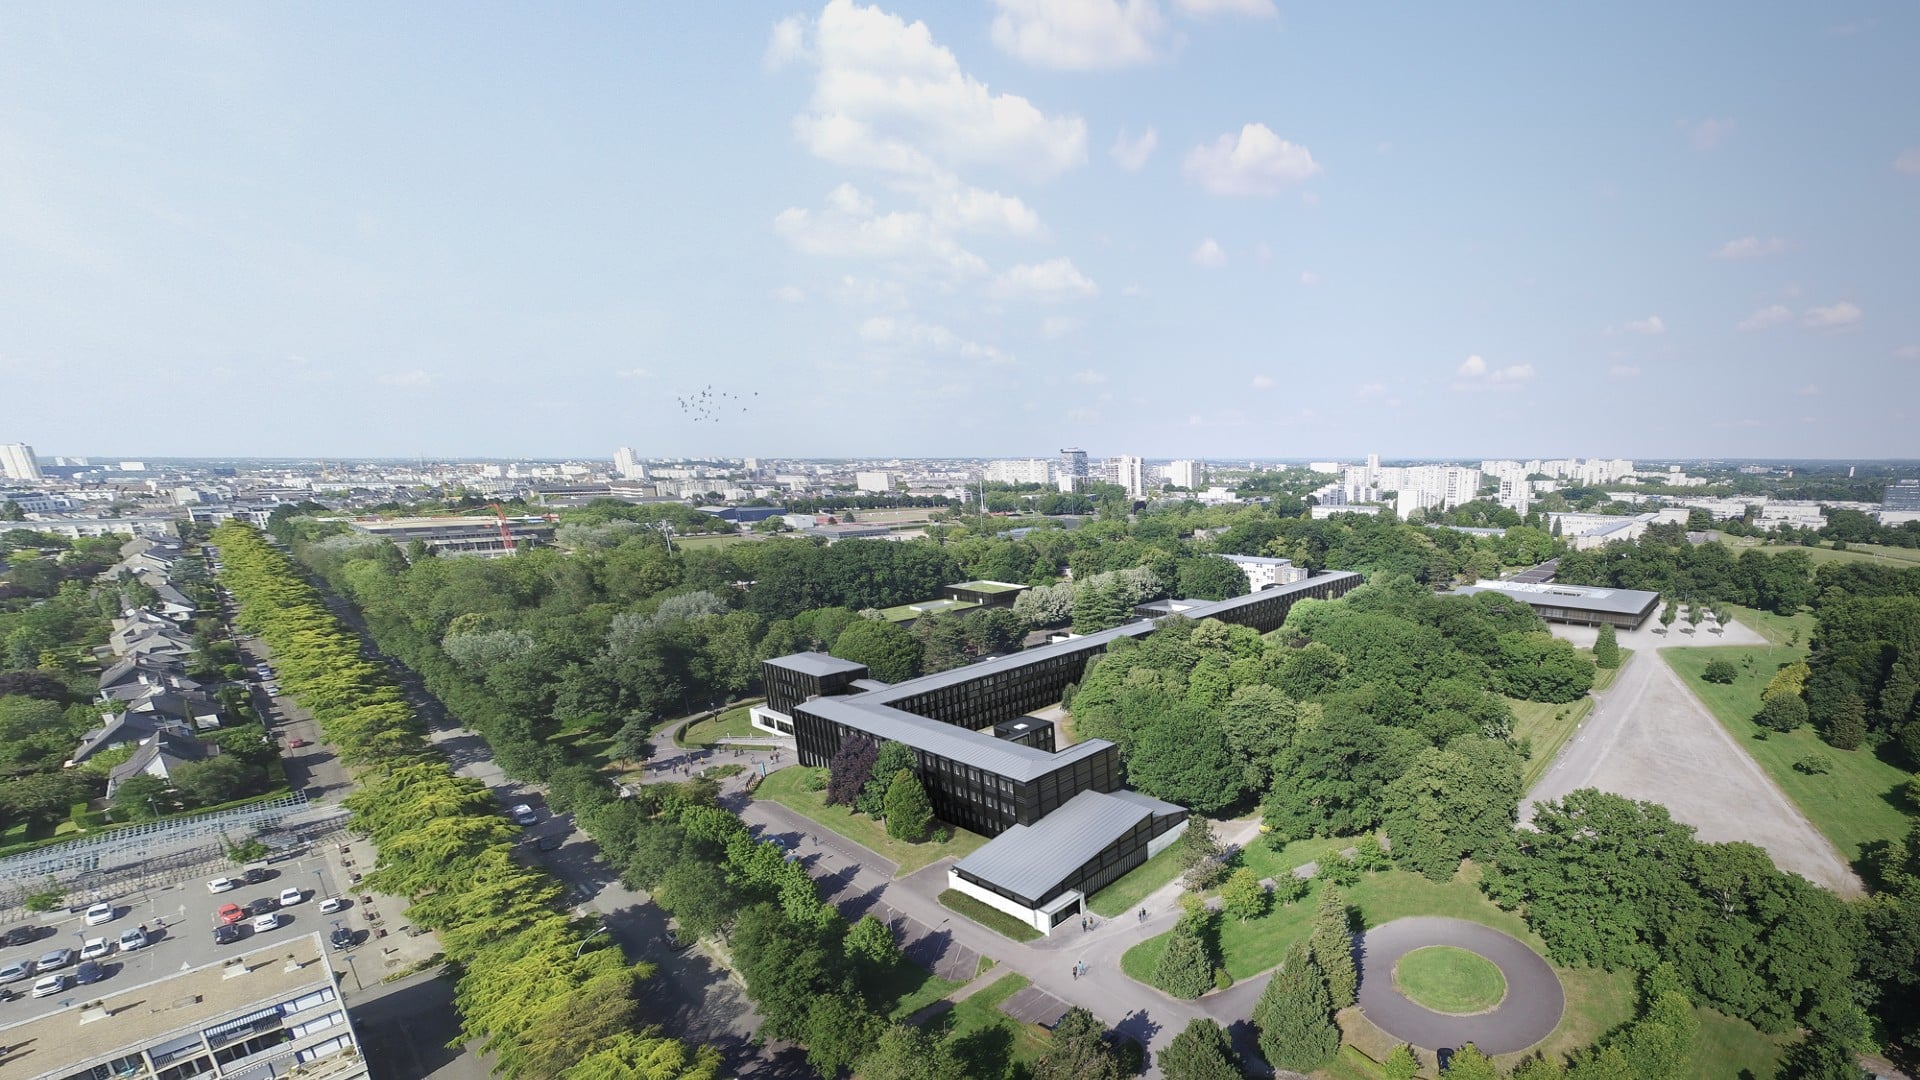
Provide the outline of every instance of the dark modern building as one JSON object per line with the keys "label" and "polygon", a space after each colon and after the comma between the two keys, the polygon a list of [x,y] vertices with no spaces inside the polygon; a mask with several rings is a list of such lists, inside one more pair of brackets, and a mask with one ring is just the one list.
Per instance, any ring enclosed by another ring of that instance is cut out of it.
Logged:
{"label": "dark modern building", "polygon": [[[1053,726],[1031,713],[1058,703],[1066,686],[1083,678],[1087,665],[1117,639],[1151,634],[1155,624],[1143,619],[1126,625],[892,685],[877,683],[861,665],[812,652],[777,658],[763,664],[768,701],[752,710],[754,725],[794,737],[802,765],[825,767],[849,737],[898,742],[910,748],[936,814],[944,821],[995,838],[953,868],[949,884],[1046,931],[1079,908],[1081,900],[1171,843],[1187,819],[1184,809],[1121,789],[1116,746],[1098,738],[1056,750]],[[1183,613],[1192,619],[1214,618],[1266,632],[1279,627],[1297,600],[1337,598],[1363,581],[1356,573],[1328,573],[1222,602],[1190,602]]]}
{"label": "dark modern building", "polygon": [[1550,582],[1505,580],[1484,582],[1455,589],[1456,593],[1466,595],[1482,592],[1496,592],[1527,603],[1544,619],[1555,622],[1596,626],[1606,622],[1625,630],[1637,629],[1660,605],[1660,594],[1656,592],[1600,587],[1576,586]]}

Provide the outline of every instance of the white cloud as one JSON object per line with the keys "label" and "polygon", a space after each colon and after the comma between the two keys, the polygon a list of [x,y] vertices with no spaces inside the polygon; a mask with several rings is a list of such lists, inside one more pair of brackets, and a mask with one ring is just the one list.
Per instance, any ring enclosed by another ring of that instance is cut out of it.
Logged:
{"label": "white cloud", "polygon": [[1466,358],[1456,370],[1457,379],[1454,385],[1456,389],[1495,384],[1513,384],[1531,379],[1535,373],[1531,364],[1519,364],[1496,368],[1491,367],[1481,356],[1475,354]]}
{"label": "white cloud", "polygon": [[1155,0],[994,0],[999,10],[991,25],[991,39],[1001,51],[1034,66],[1065,70],[1103,70],[1146,64],[1159,58],[1159,41],[1167,27]]}
{"label": "white cloud", "polygon": [[1637,366],[1631,365],[1614,365],[1609,370],[1610,378],[1625,379],[1637,378],[1640,374],[1641,369]]}
{"label": "white cloud", "polygon": [[1190,254],[1190,260],[1194,265],[1210,269],[1225,266],[1228,260],[1227,254],[1218,242],[1210,237],[1203,240]]}
{"label": "white cloud", "polygon": [[1211,193],[1225,195],[1275,195],[1286,185],[1305,181],[1321,171],[1308,149],[1281,138],[1262,123],[1248,123],[1236,134],[1222,134],[1213,144],[1196,146],[1186,155],[1185,168],[1187,176]]}
{"label": "white cloud", "polygon": [[1911,175],[1920,174],[1920,147],[1911,147],[1903,150],[1896,158],[1893,164],[1894,169],[1898,172]]}
{"label": "white cloud", "polygon": [[1780,254],[1788,249],[1787,241],[1779,237],[1768,237],[1763,239],[1757,236],[1750,235],[1726,242],[1713,254],[1713,258],[1727,260],[1736,260],[1758,258]]}
{"label": "white cloud", "polygon": [[925,323],[911,317],[874,316],[863,321],[856,330],[859,338],[873,345],[908,350],[921,350],[982,360],[995,365],[1010,362],[1012,358],[994,346],[981,344],[962,338],[944,326]]}
{"label": "white cloud", "polygon": [[1124,171],[1136,171],[1142,168],[1157,146],[1157,131],[1151,126],[1137,138],[1130,138],[1126,129],[1121,130],[1109,152],[1113,159]]}
{"label": "white cloud", "polygon": [[618,378],[633,380],[646,380],[654,377],[654,372],[650,369],[642,366],[619,370],[615,373]]}
{"label": "white cloud", "polygon": [[1301,285],[1309,287],[1317,286],[1321,280],[1320,275],[1312,271],[1302,271],[1299,276],[1299,281]]}
{"label": "white cloud", "polygon": [[1770,328],[1792,320],[1792,311],[1786,305],[1776,303],[1756,310],[1737,325],[1737,329],[1744,331],[1752,331]]}
{"label": "white cloud", "polygon": [[425,387],[433,381],[433,376],[421,369],[402,372],[384,373],[376,377],[376,381],[382,385],[396,387]]}
{"label": "white cloud", "polygon": [[963,187],[942,192],[932,204],[933,216],[942,224],[973,232],[999,233],[1019,237],[1037,236],[1044,232],[1038,214],[1018,198],[973,187]]}
{"label": "white cloud", "polygon": [[1206,17],[1218,15],[1234,15],[1263,18],[1277,17],[1278,12],[1271,0],[1173,0],[1175,8],[1185,15],[1199,17]]}
{"label": "white cloud", "polygon": [[770,292],[770,296],[774,299],[786,303],[797,303],[805,300],[806,294],[802,289],[789,284],[777,287]]}
{"label": "white cloud", "polygon": [[1083,324],[1082,320],[1069,316],[1050,316],[1042,321],[1041,328],[1042,337],[1047,340],[1058,340],[1076,332]]}
{"label": "white cloud", "polygon": [[1805,326],[1815,329],[1838,329],[1850,327],[1858,323],[1863,316],[1863,311],[1857,305],[1843,300],[1827,306],[1811,308],[1804,313],[1802,321]]}
{"label": "white cloud", "polygon": [[1457,369],[1457,374],[1464,377],[1478,377],[1484,375],[1487,370],[1487,365],[1483,358],[1477,354],[1468,356]]}
{"label": "white cloud", "polygon": [[1252,388],[1256,390],[1264,391],[1272,389],[1276,384],[1276,380],[1267,375],[1261,374],[1253,377],[1251,384]]}
{"label": "white cloud", "polygon": [[924,22],[910,23],[876,7],[861,7],[848,0],[831,0],[797,46],[787,42],[785,30],[775,30],[781,58],[807,58],[816,65],[816,79],[808,109],[794,120],[795,135],[814,155],[837,164],[874,169],[905,179],[950,181],[952,171],[979,165],[1037,178],[1050,178],[1086,161],[1086,124],[1078,115],[1048,115],[1023,96],[992,92],[986,84],[964,72],[951,51],[936,42]]}
{"label": "white cloud", "polygon": [[770,71],[778,70],[791,63],[810,61],[812,57],[807,41],[807,20],[801,15],[793,15],[776,22],[763,58],[763,66]]}
{"label": "white cloud", "polygon": [[1073,373],[1070,377],[1074,383],[1085,385],[1098,385],[1107,382],[1107,376],[1103,373],[1090,369],[1086,369]]}
{"label": "white cloud", "polygon": [[1896,358],[1907,360],[1920,360],[1920,345],[1907,345],[1896,348],[1893,353]]}
{"label": "white cloud", "polygon": [[874,212],[873,201],[851,186],[844,183],[828,194],[827,209],[818,212],[796,207],[783,210],[774,220],[774,230],[798,252],[831,257],[876,259],[895,264],[933,266],[964,277],[985,273],[986,262],[960,245],[948,229],[923,212],[909,211]]}
{"label": "white cloud", "polygon": [[1382,381],[1374,380],[1360,385],[1356,391],[1356,395],[1362,399],[1380,396],[1386,393],[1387,387]]}
{"label": "white cloud", "polygon": [[1099,409],[1085,408],[1074,408],[1068,410],[1066,417],[1070,422],[1085,423],[1097,422],[1102,417]]}
{"label": "white cloud", "polygon": [[1004,299],[1025,299],[1051,303],[1091,298],[1098,295],[1098,287],[1075,267],[1069,258],[1061,257],[1030,265],[1016,265],[995,278],[992,287],[993,294]]}
{"label": "white cloud", "polygon": [[1509,381],[1524,381],[1532,378],[1535,373],[1531,364],[1518,364],[1495,370],[1490,377],[1493,382]]}
{"label": "white cloud", "polygon": [[1728,139],[1737,128],[1737,122],[1731,118],[1706,118],[1695,123],[1682,119],[1675,125],[1687,135],[1691,148],[1702,151],[1715,149]]}
{"label": "white cloud", "polygon": [[1650,336],[1663,334],[1666,328],[1663,320],[1657,315],[1651,315],[1643,319],[1633,320],[1626,323],[1624,329],[1629,333]]}
{"label": "white cloud", "polygon": [[1122,290],[1122,295],[1131,298],[1140,298],[1148,295],[1147,291],[1145,287],[1136,283],[1125,286]]}

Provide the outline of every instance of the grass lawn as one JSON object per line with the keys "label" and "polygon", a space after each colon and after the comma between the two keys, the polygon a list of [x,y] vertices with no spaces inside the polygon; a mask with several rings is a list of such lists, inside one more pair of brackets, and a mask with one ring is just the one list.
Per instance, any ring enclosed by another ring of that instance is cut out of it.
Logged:
{"label": "grass lawn", "polygon": [[1813,612],[1805,610],[1790,616],[1782,616],[1773,612],[1736,605],[1728,605],[1736,621],[1754,630],[1775,645],[1790,645],[1794,639],[1793,635],[1797,631],[1799,645],[1806,646],[1817,624]]}
{"label": "grass lawn", "polygon": [[1706,1008],[1695,1008],[1699,1029],[1692,1043],[1685,1075],[1710,1080],[1734,1080],[1746,1077],[1769,1077],[1775,1075],[1792,1040],[1790,1036],[1769,1036],[1746,1022]]}
{"label": "grass lawn", "polygon": [[[1903,838],[1911,818],[1900,790],[1910,775],[1905,769],[1880,759],[1870,750],[1841,751],[1826,745],[1809,726],[1788,734],[1769,732],[1764,740],[1755,737],[1762,729],[1750,719],[1760,709],[1760,693],[1779,665],[1804,658],[1806,650],[1779,646],[1722,646],[1661,651],[1661,655],[1823,834],[1839,848],[1843,856],[1856,863],[1866,842]],[[1732,685],[1706,683],[1700,676],[1712,659],[1729,659],[1738,673]],[[1812,776],[1795,770],[1793,763],[1816,753],[1831,762],[1831,772]]]}
{"label": "grass lawn", "polygon": [[686,536],[674,535],[673,543],[683,548],[691,548],[713,546],[723,546],[748,541],[751,537],[747,534],[740,533],[710,534]]}
{"label": "grass lawn", "polygon": [[722,737],[772,737],[762,730],[751,726],[749,706],[742,706],[726,710],[716,715],[689,725],[681,731],[676,741],[679,746],[690,748],[710,748],[718,744],[717,740]]}
{"label": "grass lawn", "polygon": [[952,889],[941,891],[938,898],[943,906],[1009,939],[1022,942],[1034,940],[1042,936],[1038,929],[971,896]]}
{"label": "grass lawn", "polygon": [[[1620,666],[1611,669],[1597,668],[1595,681],[1592,690],[1596,692],[1603,692],[1608,689],[1627,665],[1635,651],[1631,649],[1622,647],[1618,649],[1620,656]],[[1591,655],[1591,650],[1579,650],[1586,654]]]}
{"label": "grass lawn", "polygon": [[964,1065],[963,1073],[972,1080],[1014,1080],[1031,1076],[1031,1068],[1052,1046],[1050,1034],[1038,1026],[1019,1023],[998,1010],[1000,1004],[1030,983],[1025,976],[1009,973],[929,1022],[926,1030],[943,1037]]}
{"label": "grass lawn", "polygon": [[[1523,766],[1522,780],[1525,788],[1530,788],[1547,769],[1559,751],[1593,707],[1594,700],[1589,694],[1572,703],[1558,704],[1507,699],[1515,717],[1512,737],[1516,743],[1531,742],[1530,754]],[[1602,674],[1617,675],[1617,670]]]}
{"label": "grass lawn", "polygon": [[1111,884],[1090,899],[1089,906],[1094,913],[1110,918],[1132,911],[1150,894],[1174,880],[1180,873],[1178,846],[1175,843]]}
{"label": "grass lawn", "polygon": [[1277,879],[1310,862],[1321,864],[1338,857],[1340,852],[1355,845],[1359,837],[1315,838],[1292,841],[1276,849],[1271,845],[1266,837],[1260,837],[1249,843],[1239,854],[1234,866],[1251,868],[1259,879]]}
{"label": "grass lawn", "polygon": [[916,964],[904,961],[897,965],[888,985],[878,989],[877,1000],[892,1000],[893,1004],[887,1013],[888,1020],[901,1021],[923,1008],[942,999],[964,984],[936,976]]}
{"label": "grass lawn", "polygon": [[1392,975],[1394,986],[1407,997],[1432,1010],[1453,1014],[1470,1014],[1488,1011],[1498,1005],[1506,996],[1506,982],[1499,968],[1491,962],[1468,950],[1450,946],[1430,946],[1409,951],[1395,966]]}
{"label": "grass lawn", "polygon": [[773,801],[812,820],[824,828],[871,849],[896,864],[898,874],[904,875],[947,856],[962,857],[986,843],[986,838],[974,833],[944,825],[952,831],[952,837],[944,843],[927,842],[912,844],[888,836],[882,823],[844,807],[825,805],[825,791],[806,791],[807,777],[826,771],[794,766],[773,771],[755,789],[754,798]]}

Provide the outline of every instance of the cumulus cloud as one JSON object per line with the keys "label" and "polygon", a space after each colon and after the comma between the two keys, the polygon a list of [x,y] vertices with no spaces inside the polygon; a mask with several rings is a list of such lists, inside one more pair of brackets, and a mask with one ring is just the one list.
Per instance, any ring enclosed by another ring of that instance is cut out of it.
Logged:
{"label": "cumulus cloud", "polygon": [[1456,388],[1502,384],[1514,384],[1531,379],[1535,373],[1531,364],[1518,364],[1495,368],[1479,355],[1475,354],[1467,357],[1456,370]]}
{"label": "cumulus cloud", "polygon": [[1863,311],[1855,304],[1842,300],[1830,305],[1811,308],[1804,313],[1802,320],[1805,326],[1815,329],[1843,329],[1857,324],[1863,316]]}
{"label": "cumulus cloud", "polygon": [[1084,385],[1098,385],[1107,382],[1107,376],[1103,373],[1090,369],[1085,369],[1074,373],[1070,377],[1073,382]]}
{"label": "cumulus cloud", "polygon": [[1276,385],[1276,381],[1271,377],[1264,374],[1253,376],[1251,383],[1252,389],[1263,391],[1270,390]]}
{"label": "cumulus cloud", "polygon": [[1175,8],[1185,15],[1200,17],[1220,15],[1233,15],[1262,18],[1274,18],[1279,13],[1271,0],[1173,0]]}
{"label": "cumulus cloud", "polygon": [[999,10],[991,24],[991,39],[1001,51],[1033,66],[1063,70],[1104,70],[1147,64],[1158,58],[1166,23],[1155,0],[994,0]]}
{"label": "cumulus cloud", "polygon": [[763,58],[763,66],[770,71],[776,71],[796,62],[809,62],[812,58],[807,39],[807,20],[801,15],[793,15],[776,22]]}
{"label": "cumulus cloud", "polygon": [[1075,332],[1083,325],[1080,319],[1069,316],[1052,316],[1043,320],[1040,328],[1042,337],[1048,340],[1058,340]]}
{"label": "cumulus cloud", "polygon": [[1766,329],[1783,324],[1792,320],[1792,311],[1786,305],[1776,303],[1756,310],[1738,324],[1737,329],[1744,331],[1752,331]]}
{"label": "cumulus cloud", "polygon": [[912,317],[874,316],[863,321],[857,329],[858,338],[872,345],[907,350],[921,350],[973,359],[979,359],[995,365],[1010,362],[1012,358],[996,347],[964,339],[944,326],[922,322]]}
{"label": "cumulus cloud", "polygon": [[1201,242],[1190,254],[1190,260],[1194,265],[1210,269],[1225,266],[1228,260],[1227,254],[1218,242],[1209,236]]}
{"label": "cumulus cloud", "polygon": [[1069,258],[1061,257],[1035,264],[1015,266],[995,277],[991,292],[1002,299],[1023,299],[1051,303],[1091,298],[1098,295],[1098,287],[1075,266]]}
{"label": "cumulus cloud", "polygon": [[1287,185],[1302,182],[1321,172],[1308,149],[1283,139],[1262,123],[1248,123],[1237,133],[1225,133],[1212,143],[1194,147],[1185,158],[1185,172],[1189,178],[1211,193],[1225,195],[1274,195]]}
{"label": "cumulus cloud", "polygon": [[1641,370],[1638,366],[1630,365],[1615,365],[1609,368],[1609,376],[1618,379],[1629,379],[1638,377]]}
{"label": "cumulus cloud", "polygon": [[1896,158],[1893,164],[1894,169],[1898,172],[1911,175],[1920,175],[1920,147],[1911,147],[1903,150]]}
{"label": "cumulus cloud", "polygon": [[1685,133],[1692,148],[1699,151],[1713,150],[1725,142],[1737,129],[1737,122],[1731,118],[1707,118],[1696,122],[1681,120],[1675,125]]}
{"label": "cumulus cloud", "polygon": [[650,369],[643,366],[638,366],[620,370],[615,373],[617,377],[630,380],[646,380],[654,377],[654,372]]}
{"label": "cumulus cloud", "polygon": [[773,299],[786,303],[798,303],[805,299],[806,293],[801,289],[792,285],[783,285],[771,290],[770,295]]}
{"label": "cumulus cloud", "polygon": [[1109,152],[1115,162],[1125,171],[1136,171],[1142,168],[1157,146],[1157,132],[1150,126],[1137,138],[1130,137],[1126,129],[1121,130]]}
{"label": "cumulus cloud", "polygon": [[1713,255],[1713,259],[1736,260],[1760,258],[1779,254],[1787,250],[1787,242],[1778,236],[1763,238],[1751,235],[1725,242]]}
{"label": "cumulus cloud", "polygon": [[423,387],[432,383],[434,377],[424,370],[410,370],[412,371],[384,373],[375,377],[378,383],[386,386],[412,388]]}
{"label": "cumulus cloud", "polygon": [[1374,380],[1362,384],[1356,388],[1356,395],[1363,399],[1380,396],[1386,393],[1387,388],[1384,382]]}
{"label": "cumulus cloud", "polygon": [[1626,332],[1640,335],[1653,336],[1663,334],[1666,328],[1663,320],[1657,315],[1651,315],[1645,318],[1627,322],[1624,328]]}
{"label": "cumulus cloud", "polygon": [[973,187],[961,187],[939,192],[931,201],[933,217],[942,224],[970,232],[997,233],[1019,237],[1039,236],[1044,231],[1037,213],[1017,197]]}
{"label": "cumulus cloud", "polygon": [[850,185],[842,184],[828,194],[825,208],[819,211],[795,207],[782,211],[774,220],[774,230],[797,252],[832,257],[874,259],[905,266],[930,266],[960,276],[974,276],[985,273],[986,262],[960,245],[953,235],[926,213],[911,211],[876,212],[871,199]]}
{"label": "cumulus cloud", "polygon": [[1477,354],[1468,356],[1457,369],[1457,374],[1464,377],[1476,377],[1486,374],[1487,366],[1483,358]]}

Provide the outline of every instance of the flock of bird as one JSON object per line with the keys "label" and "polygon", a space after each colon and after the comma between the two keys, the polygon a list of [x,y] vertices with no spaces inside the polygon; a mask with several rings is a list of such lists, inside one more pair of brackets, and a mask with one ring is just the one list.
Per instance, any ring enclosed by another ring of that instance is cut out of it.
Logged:
{"label": "flock of bird", "polygon": [[[744,399],[733,393],[725,391],[716,391],[711,384],[698,392],[687,396],[677,396],[676,400],[683,414],[696,422],[718,422],[725,413],[737,408],[740,413],[748,412]],[[759,391],[753,391],[750,396],[759,397]]]}

